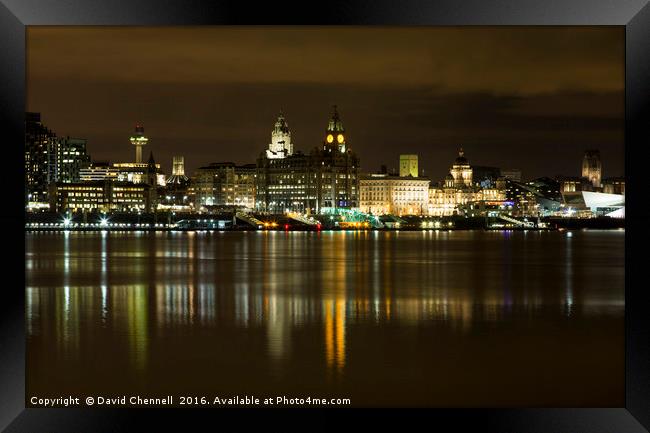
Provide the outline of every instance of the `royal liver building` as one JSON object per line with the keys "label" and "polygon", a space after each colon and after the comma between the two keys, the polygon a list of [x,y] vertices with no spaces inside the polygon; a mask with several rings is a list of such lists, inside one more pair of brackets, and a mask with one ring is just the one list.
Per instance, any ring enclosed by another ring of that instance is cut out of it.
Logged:
{"label": "royal liver building", "polygon": [[346,132],[335,106],[327,127],[322,145],[315,147],[307,154],[298,151],[294,153],[291,141],[291,134],[284,116],[280,114],[273,130],[271,142],[267,151],[261,154],[257,161],[257,181],[256,208],[260,211],[278,213],[289,211],[310,214],[318,214],[344,209],[358,208],[358,184],[359,158],[348,148]]}

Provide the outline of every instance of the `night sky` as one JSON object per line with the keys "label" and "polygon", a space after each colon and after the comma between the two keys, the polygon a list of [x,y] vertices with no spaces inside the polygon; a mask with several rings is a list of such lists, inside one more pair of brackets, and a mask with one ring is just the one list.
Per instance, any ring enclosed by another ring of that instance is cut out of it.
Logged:
{"label": "night sky", "polygon": [[63,27],[29,27],[27,33],[27,110],[41,112],[43,123],[59,135],[86,138],[92,160],[133,161],[134,151],[128,140],[136,123],[141,122],[150,140],[143,153],[148,156],[150,149],[169,175],[172,155],[184,155],[188,176],[197,167],[220,161],[251,163],[269,146],[270,134],[280,109],[284,111],[296,150],[308,151],[322,143],[332,105],[336,103],[347,132],[348,145],[360,156],[363,172],[377,171],[382,163],[397,169],[399,153],[418,153],[422,170],[435,181],[444,178],[461,144],[471,164],[523,169],[523,178],[579,174],[584,149],[595,148],[601,151],[604,177],[624,175],[624,27],[615,27]]}

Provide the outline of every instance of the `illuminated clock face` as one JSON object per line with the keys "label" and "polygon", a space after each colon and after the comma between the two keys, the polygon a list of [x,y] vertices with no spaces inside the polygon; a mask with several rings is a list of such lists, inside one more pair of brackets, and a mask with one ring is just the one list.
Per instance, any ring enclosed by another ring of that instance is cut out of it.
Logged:
{"label": "illuminated clock face", "polygon": [[343,143],[344,141],[344,136],[341,134],[340,133],[337,137],[338,144],[339,143]]}
{"label": "illuminated clock face", "polygon": [[332,143],[334,138],[332,134],[328,134],[326,138],[326,139],[328,143]]}

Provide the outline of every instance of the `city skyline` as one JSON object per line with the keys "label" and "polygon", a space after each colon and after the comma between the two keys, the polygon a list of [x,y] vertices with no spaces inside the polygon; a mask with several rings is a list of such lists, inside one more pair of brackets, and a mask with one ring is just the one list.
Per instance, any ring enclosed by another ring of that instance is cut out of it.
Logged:
{"label": "city skyline", "polygon": [[521,168],[525,178],[559,175],[579,175],[579,163],[586,148],[601,150],[604,176],[623,176],[623,31],[612,28],[435,28],[413,29],[385,28],[100,28],[46,28],[28,29],[28,111],[43,112],[43,122],[60,136],[86,138],[93,160],[133,161],[133,149],[128,140],[136,123],[142,123],[151,141],[147,146],[169,174],[173,155],[184,155],[187,173],[212,162],[252,163],[266,149],[274,121],[281,109],[290,127],[295,150],[306,152],[321,145],[332,105],[337,104],[346,125],[350,148],[360,156],[362,172],[375,172],[384,164],[397,169],[400,153],[418,154],[426,176],[439,181],[448,170],[448,163],[462,145],[472,164]]}

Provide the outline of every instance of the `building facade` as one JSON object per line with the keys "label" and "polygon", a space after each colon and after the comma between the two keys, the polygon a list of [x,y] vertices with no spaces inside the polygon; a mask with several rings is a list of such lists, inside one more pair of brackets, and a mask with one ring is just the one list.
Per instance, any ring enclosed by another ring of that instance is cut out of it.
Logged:
{"label": "building facade", "polygon": [[429,188],[428,207],[427,214],[431,216],[449,216],[463,213],[463,209],[470,208],[472,203],[479,207],[484,208],[486,203],[493,203],[505,201],[505,183],[502,178],[498,178],[484,187],[473,184],[473,169],[461,148],[457,157],[451,167],[449,173],[441,184],[433,185]]}
{"label": "building facade", "polygon": [[125,182],[109,181],[94,181],[70,183],[57,182],[50,185],[50,210],[57,212],[141,212],[150,212],[155,208],[155,204],[152,200],[151,187],[145,184],[136,184]]}
{"label": "building facade", "polygon": [[429,189],[430,180],[426,178],[408,176],[393,176],[379,173],[361,176],[359,182],[360,211],[376,215],[422,215],[428,213]]}
{"label": "building facade", "polygon": [[465,157],[463,148],[461,147],[458,153],[458,156],[454,162],[450,170],[450,173],[453,179],[455,188],[471,188],[473,185],[473,171],[468,161]]}
{"label": "building facade", "polygon": [[25,170],[26,202],[28,206],[48,202],[48,187],[51,182],[55,181],[54,173],[52,169],[56,160],[56,135],[44,125],[41,122],[41,118],[40,113],[33,113],[27,112],[25,119],[25,160],[24,158]]}
{"label": "building facade", "polygon": [[84,168],[80,169],[79,174],[79,179],[81,182],[96,181],[113,180],[117,180],[118,174],[118,170],[114,168],[107,162],[93,162]]}
{"label": "building facade", "polygon": [[212,164],[197,169],[192,179],[192,193],[195,209],[207,208],[211,206],[233,206],[253,209],[255,205],[256,174],[257,168],[255,164],[238,165],[231,162],[210,163]]}
{"label": "building facade", "polygon": [[326,212],[336,212],[337,208],[348,209],[357,208],[359,204],[358,178],[359,160],[356,154],[349,149],[345,130],[335,106],[325,132],[325,139],[321,147],[314,148],[308,155],[298,151],[281,158],[269,158],[267,152],[261,154],[257,161],[256,196],[256,209],[263,212],[280,213],[290,211],[310,214]]}

